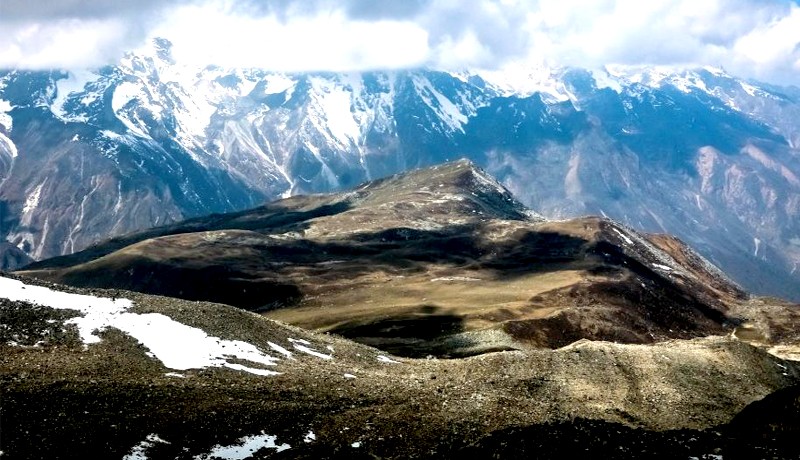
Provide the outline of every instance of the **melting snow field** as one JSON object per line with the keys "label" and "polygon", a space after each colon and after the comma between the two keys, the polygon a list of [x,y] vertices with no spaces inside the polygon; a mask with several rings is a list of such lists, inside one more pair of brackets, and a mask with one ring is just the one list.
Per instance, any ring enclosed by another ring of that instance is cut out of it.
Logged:
{"label": "melting snow field", "polygon": [[133,448],[129,454],[123,457],[123,460],[147,460],[147,451],[151,448],[157,443],[169,444],[170,443],[162,439],[156,434],[151,434],[146,437],[146,440],[141,442]]}
{"label": "melting snow field", "polygon": [[[165,315],[156,313],[140,314],[127,312],[134,305],[130,300],[102,298],[56,291],[43,287],[28,285],[13,279],[0,277],[0,295],[11,300],[28,302],[58,309],[70,309],[79,311],[83,316],[68,319],[66,323],[76,325],[82,340],[86,345],[102,341],[98,333],[109,328],[116,328],[128,334],[149,349],[148,355],[161,361],[165,367],[176,370],[182,370],[212,367],[224,367],[260,375],[275,375],[280,373],[271,370],[229,362],[233,360],[245,361],[263,366],[273,366],[281,359],[266,354],[250,343],[211,336],[202,330],[178,322]],[[313,345],[306,340],[289,339],[293,346],[298,351],[326,360],[332,359],[331,355],[323,354],[309,347]],[[292,352],[271,342],[270,347],[287,358],[292,358]]]}
{"label": "melting snow field", "polygon": [[242,438],[238,440],[237,444],[226,446],[216,446],[209,453],[194,457],[196,460],[200,460],[212,458],[220,458],[232,460],[241,460],[249,458],[257,451],[266,448],[274,449],[278,452],[290,449],[290,445],[285,443],[278,445],[275,443],[277,436],[262,434]]}
{"label": "melting snow field", "polygon": [[[215,459],[236,460],[242,460],[250,458],[258,451],[262,449],[274,449],[278,452],[290,449],[290,445],[285,443],[280,445],[276,444],[277,436],[268,435],[263,433],[259,435],[248,436],[238,439],[236,443],[228,446],[217,445],[208,453],[195,456],[195,460]],[[123,460],[148,460],[148,451],[158,443],[166,444],[170,444],[170,442],[163,440],[156,434],[152,434],[147,436],[145,440],[134,446],[130,453],[123,458]],[[306,436],[306,442],[313,442],[315,439],[313,432],[309,432]]]}

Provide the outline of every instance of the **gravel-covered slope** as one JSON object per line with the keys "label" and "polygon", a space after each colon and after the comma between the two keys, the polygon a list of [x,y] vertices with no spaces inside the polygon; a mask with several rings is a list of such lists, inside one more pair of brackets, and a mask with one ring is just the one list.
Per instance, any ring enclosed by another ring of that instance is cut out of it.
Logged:
{"label": "gravel-covered slope", "polygon": [[[494,353],[459,360],[401,359],[338,337],[311,333],[226,306],[117,291],[85,290],[51,285],[40,291],[35,282],[2,277],[0,295],[0,391],[0,450],[5,458],[211,458],[250,458],[252,448],[256,458],[425,458],[466,452],[505,456],[548,455],[568,439],[590,449],[590,456],[633,458],[656,449],[657,456],[727,454],[742,446],[755,452],[762,447],[786,459],[798,450],[773,431],[762,437],[766,424],[793,420],[787,411],[772,410],[766,422],[757,400],[799,382],[800,370],[795,363],[781,360],[732,337],[677,340],[655,345],[629,345],[582,341],[563,348]],[[768,399],[769,408],[786,406]],[[72,293],[65,296],[48,289]]]}

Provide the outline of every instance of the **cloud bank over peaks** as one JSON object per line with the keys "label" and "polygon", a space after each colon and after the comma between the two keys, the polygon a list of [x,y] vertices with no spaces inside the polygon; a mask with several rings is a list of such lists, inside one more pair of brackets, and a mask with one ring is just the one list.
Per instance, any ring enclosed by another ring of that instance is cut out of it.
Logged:
{"label": "cloud bank over peaks", "polygon": [[261,68],[283,71],[399,69],[423,66],[446,69],[495,69],[529,63],[598,67],[606,64],[688,66],[710,65],[724,67],[731,73],[776,83],[800,85],[800,8],[796,1],[730,0],[601,0],[590,2],[571,0],[478,0],[467,2],[452,0],[303,0],[242,1],[222,0],[113,1],[105,0],[1,0],[0,13],[0,68],[81,68],[113,63],[126,52],[142,47],[155,36],[170,39],[176,60],[187,64]]}

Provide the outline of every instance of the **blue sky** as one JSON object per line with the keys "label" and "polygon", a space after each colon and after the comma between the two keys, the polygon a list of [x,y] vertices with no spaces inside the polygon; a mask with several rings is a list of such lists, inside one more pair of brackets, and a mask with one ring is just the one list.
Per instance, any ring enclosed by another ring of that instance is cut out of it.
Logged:
{"label": "blue sky", "polygon": [[800,84],[800,8],[798,0],[431,0],[115,0],[1,0],[0,11],[0,67],[77,69],[115,62],[125,52],[144,46],[152,37],[162,36],[172,40],[176,57],[187,64],[256,67],[284,71],[323,70],[340,71],[415,67],[499,69],[509,65],[570,65],[596,67],[607,64],[692,66],[709,65],[723,67],[731,73],[770,82]]}

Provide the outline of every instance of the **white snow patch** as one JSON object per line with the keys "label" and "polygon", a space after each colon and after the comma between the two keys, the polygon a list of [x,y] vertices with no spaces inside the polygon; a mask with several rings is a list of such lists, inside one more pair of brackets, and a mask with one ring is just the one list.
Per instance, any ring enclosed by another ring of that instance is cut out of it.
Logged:
{"label": "white snow patch", "polygon": [[332,359],[332,355],[327,355],[309,347],[311,343],[305,340],[301,339],[295,339],[289,338],[288,340],[290,341],[295,349],[302,352],[322,359],[328,360]]}
{"label": "white snow patch", "polygon": [[166,444],[170,444],[170,443],[162,439],[156,434],[151,434],[146,437],[147,438],[132,448],[131,452],[123,457],[123,460],[147,460],[147,451],[157,443]]}
{"label": "white snow patch", "polygon": [[232,358],[248,361],[266,366],[274,366],[278,359],[262,352],[252,344],[241,341],[233,341],[207,335],[204,331],[177,322],[162,314],[146,314],[118,313],[109,317],[109,326],[117,327],[143,343],[157,359],[161,361],[168,368],[181,370],[210,367],[226,367],[261,375],[277,375],[277,372],[227,362]]}
{"label": "white snow patch", "polygon": [[361,446],[361,442],[357,441],[358,442],[353,442],[351,445],[352,448],[359,448]]}
{"label": "white snow patch", "polygon": [[475,169],[472,169],[472,174],[480,186],[482,186],[488,191],[493,191],[497,192],[501,194],[508,194],[507,190],[498,182],[492,178],[479,171]]}
{"label": "white snow patch", "polygon": [[114,113],[118,113],[127,103],[142,95],[142,89],[136,84],[127,81],[119,84],[114,90],[114,94],[111,100],[111,109],[114,110]]}
{"label": "white snow patch", "polygon": [[229,359],[245,360],[265,366],[274,366],[279,359],[266,354],[250,343],[210,336],[200,329],[187,326],[159,313],[138,314],[126,312],[134,305],[129,299],[112,299],[55,291],[48,288],[30,285],[8,278],[0,277],[0,291],[2,296],[11,300],[28,302],[58,309],[70,309],[78,311],[84,315],[65,321],[77,326],[82,340],[85,344],[99,343],[102,339],[96,334],[109,328],[116,328],[128,334],[149,349],[150,356],[161,361],[169,369],[182,370],[211,367],[224,367],[260,375],[275,375],[279,372],[230,363]]}
{"label": "white snow patch", "polygon": [[479,76],[496,90],[505,96],[516,95],[526,97],[539,92],[547,102],[562,102],[570,100],[570,95],[563,83],[558,78],[559,69],[550,67],[546,65],[529,65],[511,64],[499,70],[478,72]]}
{"label": "white snow patch", "polygon": [[38,206],[41,194],[42,189],[45,183],[43,182],[28,196],[22,210],[23,214],[28,214],[35,210]]}
{"label": "white snow patch", "polygon": [[276,444],[277,436],[262,434],[244,437],[239,439],[236,444],[225,446],[217,445],[208,453],[195,456],[195,460],[204,460],[214,458],[220,458],[228,460],[242,460],[253,457],[254,453],[262,449],[274,449],[278,452],[284,451],[290,449],[290,445],[285,443],[278,445]]}
{"label": "white snow patch", "polygon": [[749,94],[751,96],[756,97],[757,95],[758,88],[755,87],[749,84],[742,81],[738,81],[743,90]]}
{"label": "white snow patch", "polygon": [[[12,159],[18,157],[18,151],[16,145],[7,137],[0,132],[0,147],[4,146],[6,150],[9,154]],[[0,114],[0,122],[2,122],[2,114]]]}
{"label": "white snow patch", "polygon": [[183,374],[173,372],[169,372],[164,374],[165,376],[179,378],[184,378],[187,377]]}
{"label": "white snow patch", "polygon": [[613,227],[612,226],[612,230],[616,233],[629,245],[633,245],[634,243],[630,238],[618,229]]}
{"label": "white snow patch", "polygon": [[674,75],[671,77],[669,82],[675,87],[685,93],[689,93],[696,89],[710,94],[710,93],[704,81],[694,72],[685,72],[680,75]]}
{"label": "white snow patch", "polygon": [[695,90],[698,90],[709,94],[713,94],[709,89],[699,74],[691,69],[687,69],[674,66],[657,66],[625,65],[611,65],[606,67],[609,74],[620,82],[625,86],[630,86],[634,84],[640,84],[655,89],[661,88],[667,84],[685,93],[689,93]]}
{"label": "white snow patch", "polygon": [[416,74],[412,79],[414,85],[420,98],[428,105],[449,128],[452,131],[463,130],[462,126],[467,122],[467,118],[459,109],[455,104],[442,94],[432,85],[428,79]]}
{"label": "white snow patch", "polygon": [[316,440],[316,436],[314,432],[313,431],[309,431],[305,436],[304,439],[304,443],[310,443]]}
{"label": "white snow patch", "polygon": [[146,138],[146,134],[130,120],[121,113],[121,109],[132,100],[139,99],[146,100],[141,87],[131,82],[123,82],[114,89],[112,100],[112,109],[117,118],[133,133]]}
{"label": "white snow patch", "polygon": [[[294,88],[296,84],[296,81],[282,74],[271,74],[264,77],[265,86],[264,90],[265,94],[277,94]],[[289,93],[287,93],[287,101],[291,97]]]}
{"label": "white snow patch", "polygon": [[354,375],[349,373],[345,373],[344,375],[343,373],[343,377],[347,379],[353,379],[358,378]]}
{"label": "white snow patch", "polygon": [[290,359],[294,359],[292,356],[292,352],[291,352],[285,348],[270,341],[268,344],[273,350],[285,356]]}
{"label": "white snow patch", "polygon": [[591,70],[590,72],[595,81],[596,86],[598,89],[609,88],[618,93],[622,93],[623,88],[619,81],[615,78],[604,68],[600,69]]}
{"label": "white snow patch", "polygon": [[463,201],[466,199],[464,196],[446,193],[442,194],[438,194],[439,198],[427,200],[428,203],[437,204],[443,204],[450,203],[454,201]]}
{"label": "white snow patch", "polygon": [[[64,105],[71,94],[84,91],[85,85],[97,76],[89,71],[71,71],[66,79],[60,79],[56,81],[56,97],[50,107],[51,112],[57,117],[66,121],[86,121],[85,117],[79,116],[70,116],[64,108]],[[92,97],[88,95],[81,100],[83,105],[87,105],[97,98],[97,94]]]}
{"label": "white snow patch", "polygon": [[401,362],[392,359],[387,356],[383,355],[378,355],[377,358],[378,361],[385,363],[394,363],[398,364]]}
{"label": "white snow patch", "polygon": [[125,137],[115,132],[108,130],[101,130],[99,134],[109,139],[118,140],[122,139]]}
{"label": "white snow patch", "polygon": [[8,114],[13,108],[10,102],[5,100],[0,99],[0,125],[4,126],[7,132],[11,131],[13,127],[13,118]]}
{"label": "white snow patch", "polygon": [[351,93],[345,88],[330,80],[315,77],[310,79],[314,91],[312,96],[317,103],[319,112],[311,115],[321,132],[329,132],[337,143],[344,148],[348,148],[353,144],[358,144],[361,136],[361,130],[354,117]]}
{"label": "white snow patch", "polygon": [[672,271],[673,269],[671,267],[664,265],[656,263],[653,264],[653,267],[666,271]]}

